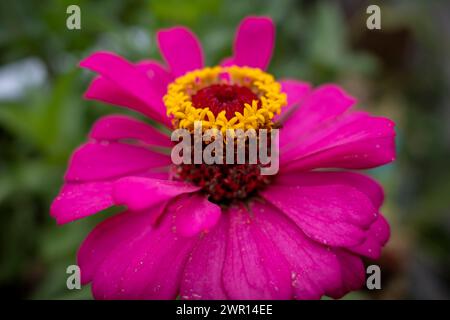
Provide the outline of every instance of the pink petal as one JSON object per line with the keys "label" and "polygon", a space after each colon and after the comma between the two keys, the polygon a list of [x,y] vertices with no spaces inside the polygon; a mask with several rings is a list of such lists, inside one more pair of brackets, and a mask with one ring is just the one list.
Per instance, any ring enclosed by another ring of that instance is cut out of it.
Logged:
{"label": "pink petal", "polygon": [[186,183],[173,181],[131,176],[120,179],[114,183],[114,188],[113,193],[115,204],[124,205],[133,211],[139,211],[156,205],[160,203],[165,202],[181,194],[198,191],[200,188]]}
{"label": "pink petal", "polygon": [[364,174],[352,172],[338,172],[328,171],[326,172],[298,172],[280,173],[276,179],[276,184],[283,186],[295,186],[299,185],[299,181],[303,181],[303,183],[308,183],[311,185],[342,185],[352,187],[365,194],[372,202],[374,208],[379,209],[383,203],[384,197],[384,192],[382,186],[374,179]]}
{"label": "pink petal", "polygon": [[311,238],[326,245],[344,247],[351,247],[361,244],[366,238],[366,230],[377,217],[377,212],[368,196],[350,185],[341,182],[337,182],[332,179],[328,180],[323,176],[312,173],[294,173],[291,178],[298,181],[296,185],[278,183],[261,192],[262,196],[276,206],[290,218]]}
{"label": "pink petal", "polygon": [[[315,129],[326,124],[349,109],[356,102],[355,98],[350,96],[338,86],[329,84],[321,86],[317,88],[306,96],[301,96],[302,90],[297,96],[289,98],[289,91],[288,96],[288,103],[290,99],[298,102],[303,98],[301,105],[284,124],[280,134],[281,146],[287,145],[291,147],[299,142],[304,136],[309,134]],[[293,84],[285,85],[285,89],[291,89]]]}
{"label": "pink petal", "polygon": [[265,234],[259,227],[257,221],[247,212],[242,209],[232,208],[226,213],[230,218],[229,236],[226,251],[225,261],[223,269],[223,279],[222,281],[225,291],[230,299],[290,299],[293,294],[291,284],[291,274],[286,260],[285,259],[270,240],[271,235]]}
{"label": "pink petal", "polygon": [[380,245],[384,246],[388,241],[390,237],[390,226],[386,218],[380,213],[378,216],[377,220],[372,224],[369,231],[372,237],[377,240]]}
{"label": "pink petal", "polygon": [[131,145],[112,142],[100,143],[90,142],[83,145],[74,152],[70,161],[68,169],[65,176],[65,181],[91,181],[122,177],[126,175],[143,172],[152,168],[167,166],[171,164],[170,157],[149,150],[144,148]]}
{"label": "pink petal", "polygon": [[107,181],[105,182],[71,183],[66,183],[62,188],[59,194],[52,204],[50,211],[51,216],[55,218],[58,224],[64,224],[93,214],[113,206],[112,191],[112,186],[111,182]]}
{"label": "pink petal", "polygon": [[182,299],[193,300],[205,299],[206,300],[224,300],[228,298],[222,284],[222,271],[224,263],[226,250],[226,245],[228,241],[228,218],[222,215],[216,226],[208,233],[204,235],[195,248],[192,253],[191,258],[188,262],[185,269],[181,286],[180,295]]}
{"label": "pink petal", "polygon": [[[80,62],[80,66],[91,70],[100,74],[102,76],[94,79],[85,95],[86,98],[99,100],[104,102],[127,107],[142,113],[157,121],[167,124],[169,123],[166,113],[162,98],[166,91],[167,83],[162,82],[165,80],[154,77],[150,79],[149,74],[148,65],[136,66],[119,56],[112,53],[104,52],[97,52]],[[157,74],[162,70],[154,68],[152,73]]]}
{"label": "pink petal", "polygon": [[154,128],[141,121],[136,120],[130,117],[123,115],[110,115],[101,118],[94,124],[89,135],[90,138],[98,140],[116,141],[130,139],[137,140],[153,146],[169,147],[173,146],[169,137],[161,133]]}
{"label": "pink petal", "polygon": [[296,112],[300,105],[303,101],[307,97],[311,90],[311,85],[307,83],[291,79],[285,79],[279,81],[282,87],[282,92],[286,93],[287,97],[287,105],[281,109],[281,115],[275,115],[275,120],[285,122]]}
{"label": "pink petal", "polygon": [[130,94],[112,81],[102,76],[99,76],[93,79],[89,87],[83,96],[89,100],[96,100],[110,104],[125,107],[143,114],[152,119],[158,119],[160,116],[155,113],[146,103]]}
{"label": "pink petal", "polygon": [[335,250],[337,256],[340,263],[340,269],[342,282],[340,286],[329,291],[327,294],[328,295],[336,299],[340,298],[349,292],[352,291],[361,289],[365,282],[365,270],[364,265],[362,261],[359,257],[349,253],[343,250]]}
{"label": "pink petal", "polygon": [[311,240],[280,212],[268,204],[262,204],[254,202],[251,209],[261,231],[269,237],[269,239],[275,243],[278,249],[286,260],[290,267],[291,273],[291,285],[293,286],[295,299],[318,299],[327,292],[341,283],[340,266],[335,254],[326,247],[319,244]]}
{"label": "pink petal", "polygon": [[[306,170],[316,168],[332,168],[363,169],[376,167],[390,162],[395,159],[395,135],[394,124],[391,120],[381,117],[373,117],[363,113],[351,113],[330,124],[319,129],[302,138],[297,138],[294,146],[289,150],[281,151],[281,166],[285,171],[296,170]],[[286,139],[286,135],[282,137],[280,132],[280,139]]]}
{"label": "pink petal", "polygon": [[95,273],[92,286],[94,297],[98,299],[175,299],[179,292],[183,270],[191,252],[196,243],[197,239],[180,237],[172,231],[172,215],[169,211],[157,226],[152,227],[150,223],[143,221],[141,223],[142,227],[131,237],[121,242],[108,254]]}
{"label": "pink petal", "polygon": [[207,231],[214,227],[218,221],[221,215],[221,209],[219,206],[208,201],[206,197],[198,194],[191,195],[187,195],[181,198],[173,204],[175,207],[173,211],[176,216],[175,223],[176,232],[182,236],[189,237],[193,236],[203,231]]}
{"label": "pink petal", "polygon": [[274,46],[275,38],[275,28],[271,19],[267,17],[246,17],[241,23],[237,31],[234,46],[234,56],[233,61],[235,65],[259,68],[265,70],[270,62]]}
{"label": "pink petal", "polygon": [[367,232],[367,238],[362,244],[348,249],[352,252],[369,258],[375,260],[380,258],[381,254],[382,247],[386,244],[390,236],[390,228],[388,223],[384,217],[379,213],[377,220],[372,224]]}
{"label": "pink petal", "polygon": [[228,67],[234,65],[235,65],[234,60],[232,57],[226,57],[228,58],[224,58],[220,63],[220,65],[224,67]]}
{"label": "pink petal", "polygon": [[188,29],[184,27],[172,27],[174,28],[165,29],[158,32],[157,37],[159,48],[166,62],[169,66],[172,74],[176,77],[180,76],[191,70],[203,68],[203,52],[200,43],[194,34]]}
{"label": "pink petal", "polygon": [[150,211],[143,212],[124,212],[107,219],[98,225],[94,229],[83,242],[77,254],[77,262],[81,269],[81,278],[83,285],[92,281],[98,269],[102,263],[119,245],[128,243],[135,238],[139,238],[140,235],[149,231]]}
{"label": "pink petal", "polygon": [[156,79],[160,82],[154,84],[159,84],[158,89],[161,95],[165,95],[167,91],[167,87],[174,79],[173,75],[165,68],[167,67],[162,66],[159,62],[151,60],[142,60],[135,65],[139,70],[143,72],[151,79]]}

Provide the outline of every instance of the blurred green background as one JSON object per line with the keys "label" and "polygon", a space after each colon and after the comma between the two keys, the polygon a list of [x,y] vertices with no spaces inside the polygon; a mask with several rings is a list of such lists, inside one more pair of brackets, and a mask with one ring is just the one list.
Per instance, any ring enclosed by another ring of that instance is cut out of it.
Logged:
{"label": "blurred green background", "polygon": [[[150,57],[160,59],[155,43],[155,30],[181,23],[196,31],[203,43],[208,65],[215,64],[230,54],[234,31],[240,20],[248,14],[269,15],[276,21],[277,37],[274,58],[269,70],[278,77],[294,77],[314,83],[337,82],[359,99],[359,107],[391,118],[397,122],[398,159],[394,164],[370,171],[386,188],[387,199],[383,208],[392,226],[392,238],[379,262],[382,270],[382,290],[374,292],[362,291],[350,294],[345,298],[394,299],[399,298],[430,299],[450,297],[450,104],[450,3],[446,1],[405,0],[401,1],[300,1],[289,0],[265,1],[158,0],[154,1],[71,1],[54,0],[28,1],[0,1],[0,294],[7,298],[63,299],[91,298],[89,288],[71,291],[66,288],[66,266],[75,263],[76,250],[91,228],[105,216],[99,215],[59,227],[49,215],[49,205],[61,185],[68,158],[75,147],[84,141],[91,124],[103,114],[125,111],[114,107],[81,99],[93,75],[76,67],[79,60],[95,50],[111,50],[133,61]],[[382,31],[371,31],[366,28],[366,9],[369,4],[377,4],[381,6]],[[67,30],[66,25],[66,7],[77,3],[81,8],[81,30]]]}

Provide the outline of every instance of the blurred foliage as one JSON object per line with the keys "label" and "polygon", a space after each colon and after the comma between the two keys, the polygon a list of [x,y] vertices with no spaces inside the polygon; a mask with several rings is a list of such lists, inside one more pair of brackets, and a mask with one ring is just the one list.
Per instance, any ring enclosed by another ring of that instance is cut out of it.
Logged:
{"label": "blurred foliage", "polygon": [[[91,124],[101,115],[122,110],[81,99],[92,75],[77,68],[78,61],[95,50],[112,50],[135,62],[148,57],[160,59],[155,43],[156,29],[178,24],[187,25],[198,34],[203,43],[208,64],[214,64],[230,54],[234,31],[240,20],[247,15],[270,15],[277,24],[277,45],[270,69],[276,76],[301,78],[317,85],[326,82],[338,82],[360,100],[359,107],[393,118],[398,124],[398,159],[394,164],[371,171],[386,187],[387,200],[383,209],[392,225],[392,238],[382,258],[383,290],[378,293],[356,292],[346,298],[448,298],[450,285],[450,199],[450,171],[447,164],[450,154],[449,65],[450,6],[443,1],[382,1],[382,31],[370,31],[365,28],[367,1],[297,1],[293,0],[215,1],[206,0],[124,1],[23,0],[0,3],[0,286],[2,295],[9,297],[63,299],[90,298],[89,286],[75,292],[66,289],[66,266],[75,263],[77,248],[92,227],[110,213],[104,213],[63,226],[57,226],[48,213],[52,198],[57,194],[70,154],[85,138]],[[70,31],[65,27],[66,9],[69,4],[78,4],[81,8],[82,29]],[[32,64],[21,78],[19,70],[26,60]],[[30,84],[30,77],[39,71],[42,77]]]}

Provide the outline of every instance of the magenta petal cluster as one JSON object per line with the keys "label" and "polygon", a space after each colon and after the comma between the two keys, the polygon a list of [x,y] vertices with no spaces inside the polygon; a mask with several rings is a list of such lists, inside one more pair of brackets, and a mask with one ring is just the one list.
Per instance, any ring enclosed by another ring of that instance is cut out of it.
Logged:
{"label": "magenta petal cluster", "polygon": [[[343,170],[366,169],[383,165],[395,159],[395,138],[394,123],[388,119],[352,110],[356,100],[338,86],[331,84],[313,88],[307,83],[291,79],[280,80],[289,103],[278,117],[284,121],[280,134],[280,171],[271,184],[259,193],[257,199],[224,207],[211,202],[198,186],[171,179],[170,168],[172,164],[170,157],[159,150],[172,147],[170,138],[143,122],[124,115],[110,115],[96,121],[89,135],[89,141],[77,149],[71,158],[61,191],[51,206],[51,214],[60,225],[91,215],[113,206],[124,206],[127,210],[107,219],[96,227],[84,241],[77,253],[83,284],[92,283],[93,296],[98,299],[251,299],[318,299],[325,295],[337,298],[364,285],[365,273],[362,257],[377,259],[389,237],[389,225],[380,212],[384,194],[379,184],[363,174]],[[159,31],[157,39],[165,64],[154,61],[130,62],[112,53],[97,52],[84,59],[79,65],[98,74],[85,93],[85,97],[134,110],[170,128],[171,124],[162,99],[170,82],[189,71],[204,67],[202,48],[194,34],[183,26]],[[272,56],[275,34],[273,22],[267,17],[247,17],[239,26],[234,43],[233,56],[223,60],[222,64],[266,69]]]}

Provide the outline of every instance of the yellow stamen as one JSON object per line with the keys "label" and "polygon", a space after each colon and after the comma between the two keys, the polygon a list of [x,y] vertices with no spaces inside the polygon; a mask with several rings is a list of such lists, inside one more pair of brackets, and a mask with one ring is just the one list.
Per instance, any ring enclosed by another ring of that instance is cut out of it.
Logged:
{"label": "yellow stamen", "polygon": [[[171,117],[175,128],[183,128],[193,131],[195,121],[201,121],[203,130],[212,129],[216,129],[224,132],[228,129],[248,129],[271,128],[273,124],[272,120],[275,114],[279,114],[282,107],[286,105],[287,101],[286,94],[281,92],[281,85],[270,75],[257,68],[241,67],[234,66],[228,67],[218,67],[206,68],[189,72],[178,78],[168,86],[168,91],[163,100],[167,109],[167,115]],[[251,105],[246,103],[242,113],[237,112],[230,118],[228,118],[225,111],[220,112],[217,116],[207,108],[197,108],[193,106],[191,98],[197,91],[214,84],[225,84],[238,85],[247,87],[257,95],[260,101],[253,100]]]}

